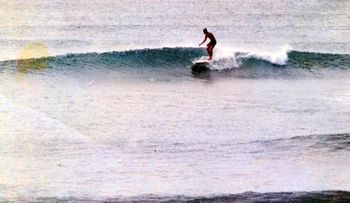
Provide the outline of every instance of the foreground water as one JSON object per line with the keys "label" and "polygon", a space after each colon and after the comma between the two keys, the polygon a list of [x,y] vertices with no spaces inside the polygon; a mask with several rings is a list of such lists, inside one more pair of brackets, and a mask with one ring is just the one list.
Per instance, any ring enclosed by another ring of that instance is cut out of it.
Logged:
{"label": "foreground water", "polygon": [[[350,139],[350,61],[348,17],[349,4],[345,1],[318,1],[307,2],[283,1],[214,1],[199,5],[205,12],[199,12],[195,1],[151,1],[144,3],[133,1],[74,1],[27,1],[21,7],[17,1],[1,2],[1,9],[17,11],[8,16],[1,12],[0,54],[0,200],[47,201],[111,200],[122,201],[187,201],[198,199],[205,201],[297,201],[301,200],[348,201],[350,194],[333,190],[350,191],[349,157]],[[215,61],[210,64],[211,71],[203,73],[191,73],[192,62],[205,55],[205,50],[194,47],[202,38],[201,30],[205,24],[220,40],[215,53]],[[41,56],[46,58],[21,60]],[[307,193],[295,191],[320,191]],[[165,46],[179,48],[161,48]],[[245,193],[249,191],[263,193]]]}
{"label": "foreground water", "polygon": [[[212,71],[204,75],[193,75],[187,66],[175,68],[162,65],[120,67],[118,63],[98,55],[101,61],[96,60],[96,54],[70,57],[42,59],[49,68],[43,71],[31,69],[21,73],[22,65],[30,62],[3,62],[0,105],[1,117],[1,189],[3,197],[72,197],[99,198],[121,196],[136,196],[144,194],[193,196],[235,193],[250,191],[260,192],[283,191],[349,190],[349,170],[350,112],[349,69],[339,68],[301,68],[285,66],[274,66],[249,59],[241,64],[247,68],[222,71]],[[159,56],[148,63],[158,63],[163,58]],[[143,53],[127,52],[113,54],[132,55]],[[192,55],[201,54],[201,50],[191,50]],[[254,67],[257,63],[263,74]],[[94,63],[107,64],[105,68]],[[176,49],[183,57],[187,54]],[[168,50],[158,50],[163,53]]]}

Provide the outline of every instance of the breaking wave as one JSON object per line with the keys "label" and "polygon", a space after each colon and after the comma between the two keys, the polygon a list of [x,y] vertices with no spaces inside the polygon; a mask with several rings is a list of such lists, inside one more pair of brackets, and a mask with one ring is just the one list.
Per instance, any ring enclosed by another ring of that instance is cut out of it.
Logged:
{"label": "breaking wave", "polygon": [[[72,54],[34,59],[27,59],[4,61],[0,62],[0,69],[9,68],[13,68],[18,71],[25,70],[35,71],[42,70],[45,65],[45,70],[49,69],[69,71],[74,71],[94,69],[119,69],[126,72],[130,69],[135,70],[150,71],[154,73],[159,72],[175,72],[180,74],[188,71],[195,61],[206,55],[205,50],[200,48],[160,48],[156,49],[145,49],[115,52],[96,53]],[[322,69],[348,69],[350,66],[350,55],[342,54],[337,54],[317,53],[283,50],[279,52],[271,53],[237,52],[221,54],[219,49],[217,52],[216,59],[209,63],[209,68],[213,70],[232,70],[240,72],[245,71],[252,73],[256,72],[269,74],[275,71],[278,72],[292,69],[312,71]]]}

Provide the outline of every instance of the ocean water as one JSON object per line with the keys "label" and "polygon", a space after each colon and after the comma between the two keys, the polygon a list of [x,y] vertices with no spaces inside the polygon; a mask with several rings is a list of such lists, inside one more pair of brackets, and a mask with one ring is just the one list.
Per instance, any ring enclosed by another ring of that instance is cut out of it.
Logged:
{"label": "ocean water", "polygon": [[[257,1],[249,0],[226,1],[158,0],[137,1],[133,0],[79,0],[75,1],[57,0],[0,1],[0,201],[164,201],[168,202],[187,201],[219,202],[226,201],[248,202],[289,201],[293,202],[314,200],[339,202],[350,201],[350,64],[350,2],[345,0],[312,0],[308,1],[276,0]],[[195,73],[190,70],[194,61],[206,56],[205,48],[197,46],[204,38],[202,30],[206,26],[219,40],[214,52],[214,61],[209,64],[210,71]]]}

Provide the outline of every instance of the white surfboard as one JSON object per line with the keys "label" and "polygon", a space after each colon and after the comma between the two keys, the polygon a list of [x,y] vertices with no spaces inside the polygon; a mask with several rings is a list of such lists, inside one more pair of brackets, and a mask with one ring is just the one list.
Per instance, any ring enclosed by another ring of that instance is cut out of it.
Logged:
{"label": "white surfboard", "polygon": [[203,57],[202,56],[199,60],[193,61],[193,66],[191,68],[192,72],[197,73],[205,72],[209,70],[210,70],[208,64],[209,66],[210,61],[206,59]]}
{"label": "white surfboard", "polygon": [[194,64],[199,64],[208,63],[211,61],[204,59],[206,60],[198,60],[194,61]]}
{"label": "white surfboard", "polygon": [[192,63],[196,64],[200,64],[209,63],[210,62],[207,58],[206,56],[203,56],[201,57],[197,60],[196,60]]}

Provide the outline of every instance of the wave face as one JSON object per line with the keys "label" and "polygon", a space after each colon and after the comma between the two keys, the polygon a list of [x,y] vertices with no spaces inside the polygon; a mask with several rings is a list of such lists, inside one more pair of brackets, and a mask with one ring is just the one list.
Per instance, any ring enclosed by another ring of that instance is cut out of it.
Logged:
{"label": "wave face", "polygon": [[[132,70],[138,74],[155,73],[156,76],[159,73],[182,74],[187,75],[189,72],[189,68],[193,65],[194,61],[206,55],[205,49],[197,48],[161,48],[157,49],[146,49],[116,52],[97,53],[73,54],[35,59],[14,60],[1,62],[0,65],[4,67],[14,67],[19,71],[26,71],[34,72],[45,69],[58,71],[79,72],[80,70],[103,69],[108,69],[121,70],[125,72]],[[215,60],[210,63],[209,68],[213,70],[212,72],[225,70],[225,74],[240,77],[263,77],[287,75],[288,76],[302,75],[316,73],[328,69],[335,70],[348,69],[350,66],[350,55],[336,54],[314,53],[294,51],[285,51],[273,53],[264,53],[236,52],[221,54],[219,50]]]}

